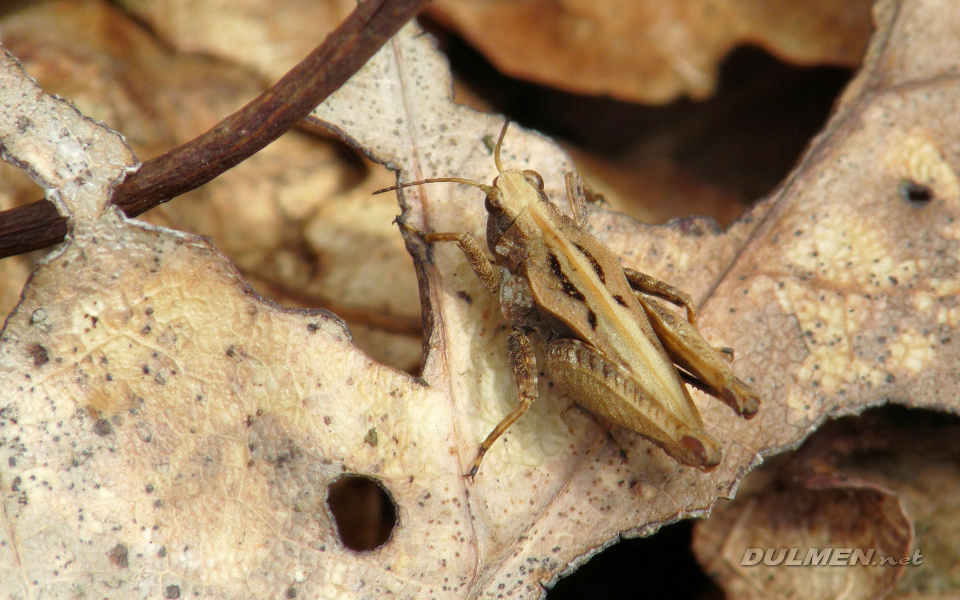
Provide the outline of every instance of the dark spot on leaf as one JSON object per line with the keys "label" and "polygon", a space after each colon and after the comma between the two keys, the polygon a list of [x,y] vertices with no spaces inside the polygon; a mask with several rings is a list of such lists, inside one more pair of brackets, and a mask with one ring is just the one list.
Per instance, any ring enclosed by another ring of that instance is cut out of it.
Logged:
{"label": "dark spot on leaf", "polygon": [[94,424],[93,429],[94,433],[100,436],[106,436],[112,432],[112,428],[110,422],[106,419],[101,418],[97,420]]}
{"label": "dark spot on leaf", "polygon": [[118,544],[106,553],[111,563],[120,568],[126,568],[129,566],[128,557],[128,548],[123,544]]}
{"label": "dark spot on leaf", "polygon": [[34,344],[29,349],[29,353],[33,361],[34,366],[41,366],[49,362],[49,357],[47,349],[43,346],[39,344]]}

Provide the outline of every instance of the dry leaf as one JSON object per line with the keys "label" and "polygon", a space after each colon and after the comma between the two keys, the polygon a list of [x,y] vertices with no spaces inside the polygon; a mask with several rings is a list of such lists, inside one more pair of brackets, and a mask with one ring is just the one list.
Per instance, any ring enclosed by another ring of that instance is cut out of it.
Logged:
{"label": "dry leaf", "polygon": [[[893,591],[889,598],[932,597],[960,587],[960,570],[955,541],[960,534],[958,462],[957,425],[935,420],[929,414],[887,410],[829,424],[812,436],[799,452],[773,461],[745,478],[733,503],[718,505],[710,519],[697,524],[693,546],[702,565],[722,583],[731,598],[803,597],[808,598],[876,598]],[[796,547],[797,560],[804,561],[809,549],[853,548],[866,554],[865,567],[785,568],[785,551]],[[744,566],[743,559],[748,548],[770,551],[769,561],[780,566]],[[883,564],[881,560],[892,559],[906,564]]]}
{"label": "dry leaf", "polygon": [[[164,205],[142,217],[149,222],[209,236],[263,295],[289,306],[334,308],[352,325],[358,345],[377,358],[405,370],[416,370],[421,361],[419,304],[412,264],[391,222],[397,210],[393,199],[370,194],[393,181],[382,169],[361,165],[338,145],[302,132],[290,132],[242,165],[173,204]],[[146,160],[200,134],[263,90],[258,77],[229,64],[184,53],[172,54],[129,18],[104,2],[50,2],[13,13],[2,21],[2,40],[46,90],[69,97],[81,111],[123,132],[140,159]],[[11,276],[4,280],[6,304],[0,304],[4,314],[14,307],[35,256],[3,262]],[[41,194],[21,176],[4,177],[2,184],[13,189],[3,195],[5,207],[36,200]],[[372,256],[389,263],[370,276]]]}
{"label": "dry leaf", "polygon": [[702,99],[714,90],[719,62],[737,44],[758,44],[785,60],[803,64],[857,65],[870,33],[869,1],[839,3],[820,0],[786,3],[751,1],[709,0],[666,2],[653,0],[625,3],[614,0],[523,0],[511,2],[491,2],[483,0],[437,0],[428,13],[461,33],[504,73],[572,91],[610,96],[624,100],[663,104],[683,94]]}
{"label": "dry leaf", "polygon": [[146,23],[169,45],[186,54],[196,53],[223,58],[233,63],[248,66],[262,75],[265,84],[273,83],[312,50],[320,40],[345,18],[356,5],[355,0],[283,0],[268,2],[257,0],[207,0],[200,2],[185,0],[121,0],[120,5]]}
{"label": "dry leaf", "polygon": [[[249,293],[228,262],[201,239],[124,219],[105,206],[108,185],[134,163],[118,137],[36,90],[9,59],[2,66],[0,134],[5,156],[27,169],[72,216],[75,237],[38,268],[0,337],[0,449],[6,525],[0,539],[0,585],[6,593],[119,597],[154,595],[358,597],[535,597],[562,573],[620,536],[649,533],[665,522],[705,513],[765,453],[793,446],[827,416],[855,411],[886,398],[957,412],[956,262],[959,149],[953,120],[957,7],[930,0],[884,5],[878,12],[880,30],[865,68],[839,105],[837,115],[781,192],[722,235],[698,219],[656,229],[596,210],[590,222],[625,262],[691,291],[700,300],[707,339],[737,349],[736,371],[753,382],[764,399],[757,419],[743,423],[718,403],[697,398],[709,430],[725,440],[725,461],[709,475],[681,467],[636,435],[617,430],[614,443],[586,416],[549,391],[488,454],[476,482],[461,477],[480,440],[514,404],[516,393],[506,361],[501,314],[454,249],[413,247],[422,277],[431,350],[423,371],[429,386],[368,359],[352,345],[340,321],[322,313],[279,309]],[[490,179],[494,167],[481,139],[498,131],[501,123],[449,103],[449,75],[427,39],[408,28],[317,113],[317,118],[412,179],[438,174]],[[342,546],[326,502],[329,486],[345,472],[376,479],[396,502],[397,524],[387,544],[360,555]],[[406,196],[414,221],[436,229],[482,230],[482,202],[461,190],[434,186]],[[549,141],[516,128],[507,137],[504,160],[540,170],[556,198],[567,161]]]}
{"label": "dry leaf", "polygon": [[[801,484],[772,486],[759,495],[751,495],[736,514],[716,511],[709,521],[732,526],[734,531],[715,531],[715,539],[701,539],[694,545],[708,573],[726,584],[730,598],[756,599],[801,597],[810,599],[857,598],[866,600],[881,597],[889,592],[904,570],[902,566],[881,566],[873,562],[880,557],[909,558],[912,539],[911,524],[895,495],[888,490],[855,480],[832,481],[813,487]],[[858,549],[866,563],[841,563],[831,568],[827,560],[815,562],[824,568],[795,568],[814,556],[823,556],[823,549]],[[729,550],[739,556],[724,556],[726,569],[719,568],[711,557],[719,550],[714,545],[728,545]],[[752,552],[761,553],[766,563],[757,564]],[[747,524],[748,533],[736,530],[741,523]]]}

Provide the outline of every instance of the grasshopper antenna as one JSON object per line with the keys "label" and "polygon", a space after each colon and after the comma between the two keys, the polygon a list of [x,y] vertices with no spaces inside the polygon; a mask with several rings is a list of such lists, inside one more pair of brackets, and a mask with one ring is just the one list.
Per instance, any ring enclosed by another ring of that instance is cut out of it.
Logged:
{"label": "grasshopper antenna", "polygon": [[[442,182],[459,183],[479,188],[488,195],[492,193],[494,189],[493,187],[463,178],[451,177],[441,177],[439,178],[431,178],[399,184],[375,191],[374,195],[403,188],[429,183],[437,183]],[[502,144],[511,121],[509,117],[507,117],[502,128],[494,149],[494,160],[499,174],[503,172],[500,155]]]}
{"label": "grasshopper antenna", "polygon": [[500,158],[500,154],[503,140],[504,140],[507,129],[510,123],[510,118],[507,117],[502,128],[494,150],[494,161],[499,174],[503,172]]}
{"label": "grasshopper antenna", "polygon": [[468,185],[479,188],[487,194],[491,193],[494,188],[468,179],[455,177],[442,177],[440,178],[430,178],[411,182],[407,182],[399,184],[375,191],[374,195],[386,192],[428,183],[438,183],[443,182],[458,183]]}

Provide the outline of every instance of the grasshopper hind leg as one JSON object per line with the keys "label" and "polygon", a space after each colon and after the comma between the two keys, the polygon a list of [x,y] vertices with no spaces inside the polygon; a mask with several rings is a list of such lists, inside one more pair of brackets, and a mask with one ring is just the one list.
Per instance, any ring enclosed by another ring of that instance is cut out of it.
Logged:
{"label": "grasshopper hind leg", "polygon": [[635,291],[643,292],[666,300],[685,309],[687,314],[687,320],[695,329],[698,325],[698,317],[697,310],[693,303],[691,296],[687,293],[658,279],[634,269],[624,268],[623,271],[631,288]]}
{"label": "grasshopper hind leg", "polygon": [[639,293],[637,296],[657,336],[672,360],[699,381],[693,385],[728,404],[739,415],[749,419],[756,414],[759,406],[759,397],[748,385],[735,376],[729,365],[728,354],[709,345],[694,326],[671,311],[663,307],[654,299]]}
{"label": "grasshopper hind leg", "polygon": [[576,339],[560,339],[547,343],[545,350],[545,365],[552,378],[561,390],[576,398],[578,404],[594,415],[639,434],[659,446],[678,462],[708,471],[721,462],[722,451],[718,442],[703,429],[703,425],[690,400],[686,400],[693,412],[687,416],[680,414],[664,400],[646,392],[641,381],[625,368],[609,359],[593,347]]}
{"label": "grasshopper hind leg", "polygon": [[527,336],[518,330],[513,330],[508,339],[508,354],[518,388],[519,404],[511,413],[507,415],[481,443],[476,457],[465,477],[474,477],[478,471],[482,460],[485,454],[499,437],[525,413],[536,399],[538,394],[538,377],[536,367],[536,357],[532,345]]}

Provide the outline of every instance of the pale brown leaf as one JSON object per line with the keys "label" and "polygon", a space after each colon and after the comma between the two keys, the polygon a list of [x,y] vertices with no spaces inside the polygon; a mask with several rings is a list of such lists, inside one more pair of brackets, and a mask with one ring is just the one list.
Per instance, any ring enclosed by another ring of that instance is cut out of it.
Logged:
{"label": "pale brown leaf", "polygon": [[[755,384],[763,400],[758,418],[745,423],[712,399],[696,398],[711,432],[725,440],[725,461],[709,475],[683,468],[634,434],[617,430],[614,441],[543,382],[543,397],[491,451],[474,483],[462,478],[479,441],[514,404],[516,391],[505,359],[504,319],[454,248],[411,246],[422,277],[430,347],[422,375],[431,387],[370,360],[353,346],[340,320],[323,313],[283,310],[249,293],[231,264],[202,239],[129,221],[105,209],[107,186],[134,162],[117,137],[30,86],[14,64],[4,65],[4,155],[30,170],[73,217],[75,238],[39,268],[5,327],[0,348],[0,447],[6,511],[0,567],[7,593],[119,597],[177,592],[215,597],[383,597],[536,596],[563,572],[621,536],[645,534],[672,520],[706,513],[763,454],[794,446],[828,416],[852,412],[890,397],[909,405],[957,411],[956,332],[958,157],[954,115],[957,8],[930,0],[884,5],[868,65],[844,97],[836,116],[783,189],[724,234],[699,219],[656,228],[593,210],[590,224],[626,263],[691,291],[701,303],[705,334],[712,343],[737,348],[736,372]],[[316,114],[318,124],[336,130],[372,156],[401,169],[404,180],[448,174],[488,181],[495,171],[482,137],[498,133],[502,121],[452,105],[446,69],[427,38],[408,28]],[[377,480],[395,501],[399,520],[388,543],[362,555],[343,548],[325,501],[329,486],[345,471]],[[412,223],[436,230],[465,229],[482,235],[482,204],[476,193],[438,184],[404,195]],[[516,127],[505,140],[505,163],[539,170],[554,198],[561,198],[562,172],[574,167],[548,140]],[[111,167],[75,173],[61,168],[59,123],[77,123],[81,163]],[[47,129],[18,130],[16,117],[27,113]],[[17,87],[32,90],[25,100],[9,97]]]}
{"label": "pale brown leaf", "polygon": [[504,73],[576,92],[611,96],[619,99],[648,103],[664,103],[684,94],[698,99],[713,93],[720,61],[737,44],[757,44],[786,60],[804,64],[818,63],[856,65],[870,33],[869,1],[837,2],[818,0],[785,3],[733,0],[632,1],[525,0],[492,3],[486,0],[439,0],[430,7],[430,15],[459,31]]}
{"label": "pale brown leaf", "polygon": [[[957,427],[924,413],[887,410],[829,424],[808,439],[799,452],[775,460],[746,477],[734,502],[718,505],[711,518],[696,525],[693,547],[705,569],[720,581],[731,598],[803,597],[808,598],[874,598],[893,592],[889,598],[936,597],[946,590],[956,590],[960,578],[955,541],[958,534],[958,474]],[[787,567],[789,548],[796,548],[795,561],[805,561],[809,550],[852,548],[866,554],[857,567]],[[743,564],[748,547],[770,553],[764,559],[779,566]]]}
{"label": "pale brown leaf", "polygon": [[[333,308],[352,325],[359,346],[378,359],[407,370],[414,371],[420,362],[419,304],[412,264],[391,222],[396,212],[395,200],[370,193],[391,183],[389,175],[349,157],[339,144],[297,131],[289,133],[243,164],[174,204],[165,204],[141,217],[150,223],[209,236],[262,295],[288,306]],[[68,97],[85,113],[123,132],[139,158],[145,160],[197,136],[263,90],[260,77],[233,64],[183,52],[172,53],[126,15],[102,2],[59,1],[43,4],[12,13],[0,23],[0,38],[47,91]],[[9,276],[0,283],[0,308],[5,314],[14,307],[35,257],[20,257],[0,263]],[[39,199],[41,193],[13,168],[2,164],[4,177],[0,179],[0,201],[5,208]],[[198,16],[192,22],[195,28],[207,22]],[[213,10],[202,3],[196,9]]]}
{"label": "pale brown leaf", "polygon": [[[957,243],[952,224],[959,200],[953,173],[958,159],[950,126],[921,129],[923,123],[942,123],[950,113],[950,94],[931,94],[938,85],[953,86],[950,77],[913,88],[864,89],[863,81],[881,77],[886,64],[910,64],[913,41],[897,37],[921,36],[925,47],[941,45],[940,57],[955,56],[945,21],[956,17],[937,3],[886,4],[877,12],[881,31],[863,71],[838,113],[781,191],[724,234],[716,234],[705,222],[686,221],[669,228],[645,228],[614,215],[595,213],[593,226],[626,263],[681,285],[701,299],[708,339],[737,349],[737,370],[759,387],[764,401],[760,416],[752,422],[737,420],[716,402],[701,402],[709,426],[727,440],[724,465],[708,476],[679,469],[633,435],[618,431],[616,437],[628,457],[623,463],[598,433],[580,433],[574,416],[562,413],[570,433],[556,454],[543,451],[550,421],[565,402],[547,394],[543,412],[525,416],[505,443],[491,453],[470,495],[490,532],[526,536],[514,555],[542,562],[552,549],[540,532],[570,532],[571,542],[555,547],[576,554],[600,547],[619,530],[633,531],[708,507],[716,496],[731,492],[757,455],[792,446],[827,416],[858,410],[891,396],[911,405],[957,411],[957,387],[952,314],[957,263],[946,249]],[[391,60],[370,66],[375,76],[343,91],[317,113],[380,160],[401,167],[403,181],[445,175],[488,181],[495,173],[481,137],[496,134],[501,122],[446,104],[446,86],[433,83],[442,71],[419,47],[396,41]],[[512,405],[513,387],[502,351],[504,335],[496,304],[489,300],[454,248],[436,248],[419,257],[433,326],[424,377],[435,386],[449,387],[466,444],[461,443],[461,460],[468,460],[476,443]],[[437,231],[466,230],[481,236],[483,220],[476,192],[435,185],[405,193],[413,224]],[[555,197],[564,159],[516,129],[504,145],[507,164],[541,171]],[[910,201],[907,180],[930,188],[931,202]],[[572,518],[593,511],[603,515],[604,530]],[[501,513],[507,523],[533,523],[532,527],[498,525]],[[535,493],[527,508],[516,501]],[[489,382],[491,372],[507,382]],[[549,514],[565,514],[558,523]]]}

